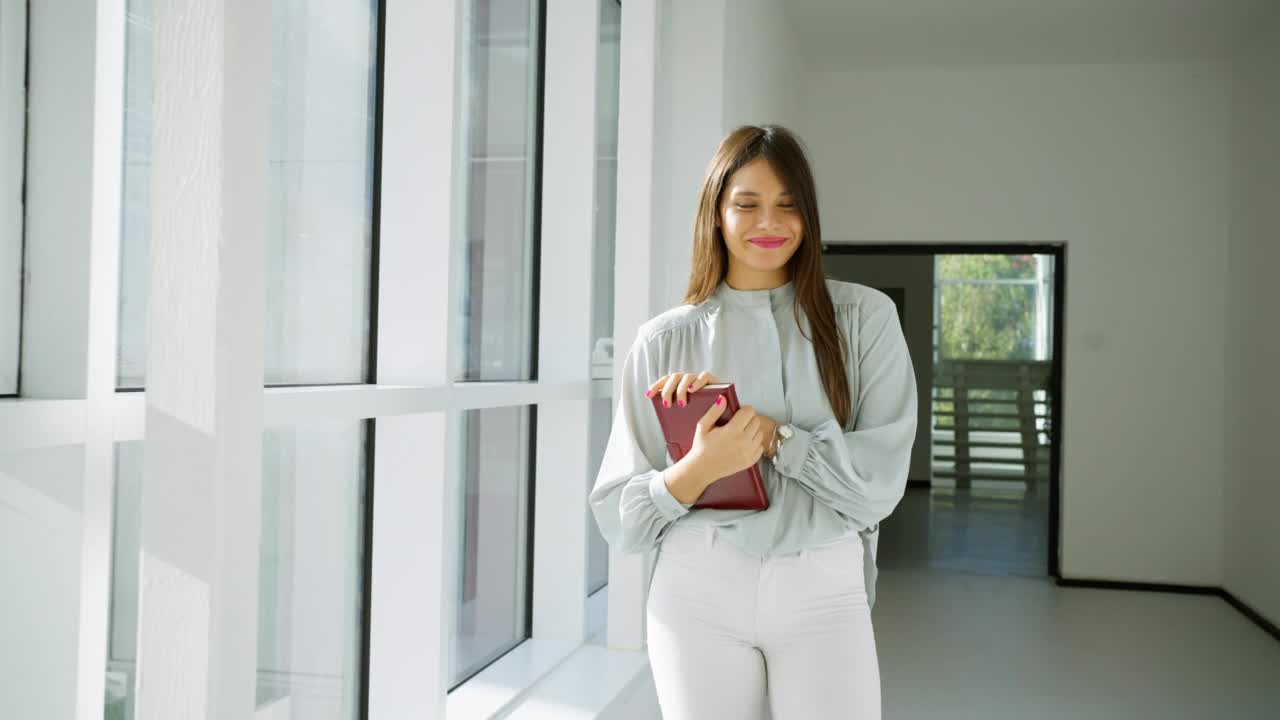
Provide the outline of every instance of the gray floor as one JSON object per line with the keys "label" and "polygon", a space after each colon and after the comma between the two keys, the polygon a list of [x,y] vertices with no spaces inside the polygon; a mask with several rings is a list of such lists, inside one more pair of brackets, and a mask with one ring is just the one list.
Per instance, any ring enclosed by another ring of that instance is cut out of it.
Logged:
{"label": "gray floor", "polygon": [[1042,484],[1034,494],[1028,494],[1019,484],[975,482],[971,490],[956,490],[947,488],[909,489],[897,510],[882,523],[877,565],[883,569],[929,569],[987,574],[1006,574],[1045,577],[1048,573],[1047,525],[1049,509],[1047,485]]}
{"label": "gray floor", "polygon": [[1280,720],[1280,644],[1218,597],[1058,587],[1045,576],[1047,492],[1025,499],[1020,493],[979,488],[969,492],[911,490],[894,516],[884,522],[879,550],[881,571],[874,614],[886,720],[937,718],[1207,718],[1230,720]]}

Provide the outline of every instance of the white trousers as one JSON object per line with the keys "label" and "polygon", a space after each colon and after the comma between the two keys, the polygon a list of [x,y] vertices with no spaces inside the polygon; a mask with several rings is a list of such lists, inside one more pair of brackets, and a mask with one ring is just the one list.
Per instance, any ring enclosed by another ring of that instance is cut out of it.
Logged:
{"label": "white trousers", "polygon": [[879,670],[870,612],[864,588],[862,539],[857,534],[795,553],[764,558],[751,557],[717,536],[713,528],[686,527],[677,522],[660,546],[647,601],[647,645],[661,710],[664,720],[836,720],[840,719],[877,720],[881,717]]}

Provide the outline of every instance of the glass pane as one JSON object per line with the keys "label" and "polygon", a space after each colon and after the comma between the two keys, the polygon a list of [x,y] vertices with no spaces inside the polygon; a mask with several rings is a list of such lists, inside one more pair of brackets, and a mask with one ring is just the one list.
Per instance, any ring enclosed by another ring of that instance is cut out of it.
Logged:
{"label": "glass pane", "polygon": [[592,351],[593,377],[612,378],[616,209],[618,101],[620,62],[620,34],[621,10],[618,0],[600,0],[601,24],[598,53],[596,178],[594,298],[593,342]]}
{"label": "glass pane", "polygon": [[364,454],[367,424],[342,422],[288,429],[271,429],[264,435],[264,467],[263,520],[260,583],[257,700],[259,708],[270,706],[280,714],[270,716],[295,720],[351,720],[359,716],[359,683],[362,657],[363,577],[366,458]]}
{"label": "glass pane", "polygon": [[451,640],[450,688],[455,687],[528,637],[528,633],[527,554],[531,535],[528,515],[531,465],[530,431],[532,420],[530,406],[520,406],[466,411],[462,416],[461,448],[462,452],[461,534],[458,538],[459,572],[454,590],[456,612]]}
{"label": "glass pane", "polygon": [[[590,406],[589,441],[589,471],[587,481],[588,494],[594,486],[597,473],[602,463],[612,423],[612,399],[608,397],[593,399]],[[587,579],[588,595],[592,594],[606,585],[608,581],[608,545],[600,533],[598,524],[594,520],[588,507],[586,512],[588,517],[588,574]]]}
{"label": "glass pane", "polygon": [[376,59],[377,0],[275,0],[273,4],[272,135],[271,149],[272,203],[267,272],[266,382],[270,384],[362,383],[368,378],[368,360]]}
{"label": "glass pane", "polygon": [[106,686],[106,720],[121,720],[134,717],[136,661],[136,638],[139,616],[138,612],[141,534],[141,519],[143,464],[143,441],[117,443],[115,450],[115,477],[111,593]]}
{"label": "glass pane", "polygon": [[[597,171],[594,292],[593,347],[592,351],[593,377],[612,378],[616,205],[617,145],[621,7],[617,0],[600,0],[601,28],[599,43],[597,105]],[[594,485],[595,473],[602,459],[612,415],[611,399],[604,398],[593,401],[591,409],[591,459],[587,491]],[[588,595],[608,584],[608,548],[588,510]]]}
{"label": "glass pane", "polygon": [[122,179],[122,209],[117,386],[124,388],[143,387],[145,382],[145,331],[150,229],[150,182],[152,97],[153,17],[153,0],[127,0],[124,120],[124,163]]}
{"label": "glass pane", "polygon": [[21,288],[23,223],[24,141],[25,105],[24,91],[25,75],[25,3],[0,3],[0,396],[17,394],[21,309]]}
{"label": "glass pane", "polygon": [[[352,719],[359,717],[359,683],[362,655],[364,516],[366,459],[364,453],[366,430],[365,423],[329,423],[298,428],[269,430],[264,436],[264,450],[258,634],[257,703],[260,711],[271,707],[271,717],[294,720]],[[108,670],[107,718],[132,718],[138,608],[138,563],[141,521],[142,442],[117,445],[114,553]]]}
{"label": "glass pane", "polygon": [[452,360],[459,380],[530,380],[534,330],[532,317],[534,204],[537,164],[536,154],[538,67],[538,14],[535,0],[469,0],[464,15],[465,90],[463,107],[465,132],[464,181],[466,209],[463,245],[455,271],[463,288],[459,311],[460,336]]}
{"label": "glass pane", "polygon": [[941,286],[942,357],[953,359],[1025,360],[1034,358],[1036,334],[1036,285],[1008,284],[999,285],[958,283]]}
{"label": "glass pane", "polygon": [[80,611],[82,477],[84,464],[83,446],[63,446],[0,453],[0,576],[3,586],[0,617],[0,715],[6,718],[74,718]]}
{"label": "glass pane", "polygon": [[936,257],[937,285],[937,315],[940,359],[1025,360],[1046,361],[1052,358],[1054,257],[1050,255],[940,255]]}
{"label": "glass pane", "polygon": [[[270,384],[362,383],[368,375],[373,144],[374,140],[377,0],[273,0],[272,123],[269,155],[270,191],[267,260],[265,383]],[[118,386],[141,387],[145,384],[145,329],[150,202],[153,0],[128,0],[126,67],[125,147]]]}

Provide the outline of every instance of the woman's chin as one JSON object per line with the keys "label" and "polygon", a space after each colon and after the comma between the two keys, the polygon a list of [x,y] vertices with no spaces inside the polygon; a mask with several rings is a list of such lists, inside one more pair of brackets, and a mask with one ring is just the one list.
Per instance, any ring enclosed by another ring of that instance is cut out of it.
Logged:
{"label": "woman's chin", "polygon": [[754,271],[761,272],[772,272],[784,267],[790,259],[791,255],[770,251],[771,255],[763,258],[758,256],[746,258],[743,264],[747,267]]}

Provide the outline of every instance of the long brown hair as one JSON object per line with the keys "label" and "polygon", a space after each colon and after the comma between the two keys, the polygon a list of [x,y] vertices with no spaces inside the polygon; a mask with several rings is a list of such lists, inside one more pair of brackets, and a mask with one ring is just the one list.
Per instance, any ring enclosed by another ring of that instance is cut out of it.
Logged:
{"label": "long brown hair", "polygon": [[801,143],[789,130],[776,125],[738,127],[722,140],[707,169],[702,185],[694,229],[692,265],[684,303],[699,304],[711,296],[728,272],[728,251],[716,220],[727,180],[741,167],[760,156],[767,160],[792,196],[803,223],[803,235],[799,246],[788,262],[789,275],[793,284],[795,319],[803,334],[800,311],[808,318],[813,337],[805,336],[813,345],[824,388],[834,415],[843,427],[847,427],[853,411],[845,365],[848,346],[838,327],[822,264],[821,230],[818,216],[816,192],[811,170]]}

